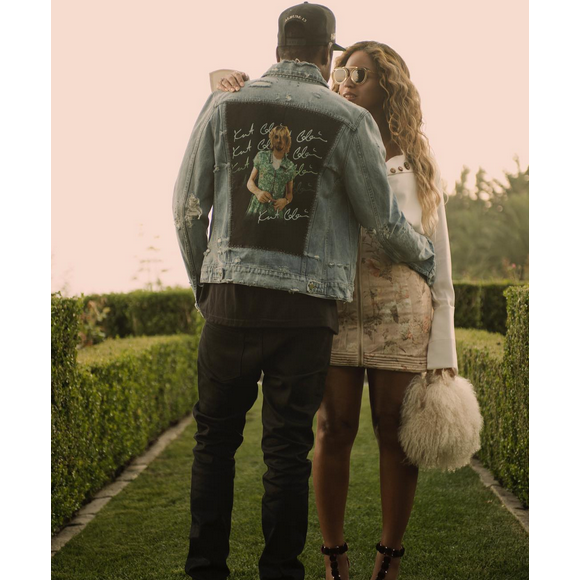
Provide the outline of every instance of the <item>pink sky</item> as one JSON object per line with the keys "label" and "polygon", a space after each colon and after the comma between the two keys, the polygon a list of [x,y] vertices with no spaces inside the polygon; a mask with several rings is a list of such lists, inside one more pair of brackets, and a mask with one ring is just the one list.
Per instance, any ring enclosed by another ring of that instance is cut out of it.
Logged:
{"label": "pink sky", "polygon": [[[281,0],[201,3],[190,0],[102,0],[96,1],[52,0],[52,291],[66,288],[69,294],[130,290],[144,285],[147,274],[133,280],[142,259],[159,258],[165,285],[188,285],[175,237],[171,209],[173,185],[193,123],[209,93],[208,72],[220,68],[238,68],[258,77],[274,62],[278,14],[293,3]],[[528,164],[528,3],[523,0],[407,0],[403,2],[339,1],[325,3],[337,16],[337,41],[345,46],[360,40],[377,40],[388,43],[405,58],[422,98],[425,128],[450,191],[464,164],[475,170],[481,165],[491,176],[501,178],[503,169],[514,170],[513,155],[518,154],[524,167]],[[148,246],[158,247],[159,252],[147,251]]]}

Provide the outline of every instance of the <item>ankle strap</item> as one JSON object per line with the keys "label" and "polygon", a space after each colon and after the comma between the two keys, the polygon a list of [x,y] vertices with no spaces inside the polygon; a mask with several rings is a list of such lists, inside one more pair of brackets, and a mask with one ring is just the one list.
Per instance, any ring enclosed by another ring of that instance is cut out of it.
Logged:
{"label": "ankle strap", "polygon": [[323,544],[321,547],[321,552],[325,555],[331,556],[332,555],[340,555],[345,553],[348,549],[347,543],[346,542],[341,546],[337,546],[332,548],[328,547]]}
{"label": "ankle strap", "polygon": [[376,546],[377,551],[386,556],[393,558],[399,558],[403,556],[405,552],[404,546],[401,546],[401,549],[397,550],[396,549],[384,546],[379,542]]}

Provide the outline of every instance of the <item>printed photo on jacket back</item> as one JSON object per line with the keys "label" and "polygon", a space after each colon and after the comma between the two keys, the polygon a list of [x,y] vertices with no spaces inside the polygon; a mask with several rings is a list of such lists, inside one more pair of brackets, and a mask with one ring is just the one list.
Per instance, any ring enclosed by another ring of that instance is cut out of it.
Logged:
{"label": "printed photo on jacket back", "polygon": [[231,199],[231,245],[235,247],[259,248],[302,256],[311,218],[316,209],[317,185],[327,156],[338,133],[340,124],[325,116],[290,105],[277,105],[226,103],[227,148],[232,168]]}

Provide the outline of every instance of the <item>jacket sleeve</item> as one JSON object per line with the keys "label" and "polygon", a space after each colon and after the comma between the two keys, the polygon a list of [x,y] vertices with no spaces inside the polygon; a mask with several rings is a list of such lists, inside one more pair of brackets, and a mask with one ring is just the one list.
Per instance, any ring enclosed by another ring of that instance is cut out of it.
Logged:
{"label": "jacket sleeve", "polygon": [[[434,235],[435,255],[437,274],[432,289],[433,306],[434,310],[427,359],[427,369],[433,369],[452,368],[458,370],[454,324],[454,302],[455,298],[452,277],[452,269],[449,239],[444,202],[442,198],[438,208],[438,221]],[[436,179],[439,191],[442,193],[439,174]]]}
{"label": "jacket sleeve", "polygon": [[400,210],[388,183],[384,149],[378,128],[369,112],[363,111],[357,128],[352,132],[343,174],[349,199],[359,223],[377,237],[387,255],[396,263],[405,262],[425,278],[429,285],[433,284],[435,273],[434,248],[432,242],[424,236],[416,232],[413,227],[409,224]]}
{"label": "jacket sleeve", "polygon": [[173,216],[180,248],[190,283],[198,302],[200,289],[200,276],[204,253],[207,248],[207,232],[210,211],[213,205],[214,189],[214,177],[213,172],[215,163],[214,146],[214,129],[215,119],[214,94],[206,102],[193,128],[178,175],[173,194]]}

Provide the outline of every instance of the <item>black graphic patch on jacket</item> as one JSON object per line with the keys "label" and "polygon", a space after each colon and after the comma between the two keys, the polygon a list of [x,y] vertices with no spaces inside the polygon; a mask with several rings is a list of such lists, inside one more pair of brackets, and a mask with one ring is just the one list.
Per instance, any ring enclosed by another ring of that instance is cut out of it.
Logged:
{"label": "black graphic patch on jacket", "polygon": [[226,107],[227,145],[231,169],[231,200],[230,245],[234,247],[255,248],[282,252],[294,255],[303,255],[310,221],[316,197],[320,174],[327,156],[341,127],[341,123],[323,114],[287,105],[227,102]]}

